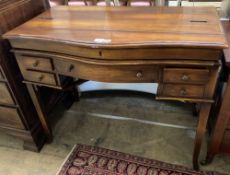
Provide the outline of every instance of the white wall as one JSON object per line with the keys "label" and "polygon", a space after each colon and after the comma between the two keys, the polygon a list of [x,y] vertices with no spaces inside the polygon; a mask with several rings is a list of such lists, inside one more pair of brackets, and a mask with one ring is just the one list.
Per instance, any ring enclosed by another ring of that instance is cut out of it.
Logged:
{"label": "white wall", "polygon": [[154,83],[104,83],[92,81],[89,81],[79,86],[80,93],[81,92],[97,90],[127,90],[138,91],[151,93],[156,94],[156,92],[158,84]]}

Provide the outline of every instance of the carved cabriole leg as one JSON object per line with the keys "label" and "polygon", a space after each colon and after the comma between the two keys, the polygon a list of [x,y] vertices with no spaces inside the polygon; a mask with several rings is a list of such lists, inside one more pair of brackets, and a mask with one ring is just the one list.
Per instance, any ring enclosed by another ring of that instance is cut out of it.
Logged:
{"label": "carved cabriole leg", "polygon": [[45,133],[47,137],[49,142],[52,141],[53,136],[52,135],[52,131],[47,120],[47,118],[44,108],[42,101],[41,103],[40,95],[36,86],[31,84],[26,84],[28,90],[32,99],[34,105],[38,114],[39,118]]}
{"label": "carved cabriole leg", "polygon": [[195,142],[193,154],[193,167],[195,170],[199,170],[199,165],[198,161],[201,147],[203,139],[205,134],[207,123],[208,120],[211,107],[211,102],[210,104],[206,103],[202,103],[201,106],[199,116],[198,126],[197,126]]}

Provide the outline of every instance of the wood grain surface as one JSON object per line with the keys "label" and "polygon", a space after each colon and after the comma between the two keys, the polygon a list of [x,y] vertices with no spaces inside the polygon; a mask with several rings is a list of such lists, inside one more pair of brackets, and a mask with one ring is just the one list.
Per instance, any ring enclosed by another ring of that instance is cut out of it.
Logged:
{"label": "wood grain surface", "polygon": [[51,41],[62,41],[67,43],[76,44],[83,46],[100,47],[111,47],[115,46],[116,48],[120,46],[124,47],[137,46],[150,46],[189,47],[198,47],[227,48],[227,43],[215,9],[216,8],[208,7],[153,7],[149,8],[135,7],[121,7],[117,8],[111,7],[97,7],[93,6],[89,7],[60,6],[51,9],[6,34],[4,38],[13,38],[17,37],[39,39]]}
{"label": "wood grain surface", "polygon": [[[222,21],[223,28],[225,32],[225,34],[228,44],[230,43],[230,22],[228,21]],[[224,49],[224,56],[226,64],[227,67],[230,68],[230,48],[226,48],[228,49]]]}

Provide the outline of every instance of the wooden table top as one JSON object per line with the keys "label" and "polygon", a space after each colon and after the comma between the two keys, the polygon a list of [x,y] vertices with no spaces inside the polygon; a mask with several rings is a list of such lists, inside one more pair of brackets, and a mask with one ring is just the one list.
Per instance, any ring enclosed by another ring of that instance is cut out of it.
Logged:
{"label": "wooden table top", "polygon": [[163,46],[172,47],[188,47],[225,48],[228,46],[215,8],[209,7],[114,7],[103,7],[87,6],[83,7],[65,6],[58,6],[47,11],[17,28],[7,33],[4,37],[9,39],[12,38],[29,38],[56,41],[93,47],[135,47],[148,46],[159,47]]}

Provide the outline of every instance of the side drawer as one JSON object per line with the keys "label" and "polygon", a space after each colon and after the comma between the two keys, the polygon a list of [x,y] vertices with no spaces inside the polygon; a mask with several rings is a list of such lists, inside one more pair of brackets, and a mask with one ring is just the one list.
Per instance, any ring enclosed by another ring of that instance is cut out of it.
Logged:
{"label": "side drawer", "polygon": [[222,142],[220,147],[221,151],[222,152],[226,153],[230,153],[230,130],[225,130],[225,131]]}
{"label": "side drawer", "polygon": [[15,108],[6,107],[0,106],[0,125],[7,126],[7,127],[11,127],[20,129],[24,129],[23,123],[22,122],[20,118],[18,110]]}
{"label": "side drawer", "polygon": [[10,91],[6,83],[2,82],[0,82],[0,103],[13,105],[14,104],[15,104],[10,92]]}
{"label": "side drawer", "polygon": [[55,85],[57,84],[56,81],[55,75],[51,73],[47,73],[34,71],[29,71],[23,70],[22,72],[24,79],[25,80],[33,82],[38,82],[36,83],[42,84]]}
{"label": "side drawer", "polygon": [[163,75],[163,82],[168,83],[187,83],[202,84],[206,84],[209,80],[209,70],[207,69],[195,69],[173,68],[164,68]]}
{"label": "side drawer", "polygon": [[51,64],[51,59],[47,58],[32,56],[17,55],[17,60],[21,68],[22,67],[24,69],[36,70],[47,71],[52,71],[53,69],[52,62]]}
{"label": "side drawer", "polygon": [[64,75],[70,76],[73,77],[77,77],[81,79],[98,81],[105,82],[127,82],[125,83],[134,82],[154,82],[158,80],[158,68],[157,66],[145,65],[114,65],[112,64],[108,65],[104,65],[99,63],[95,64],[88,63],[77,61],[57,59],[53,59],[55,68],[58,73]]}
{"label": "side drawer", "polygon": [[204,88],[203,86],[193,85],[179,85],[169,84],[165,84],[163,85],[162,94],[160,95],[171,97],[185,97],[198,98],[202,98],[204,95]]}

